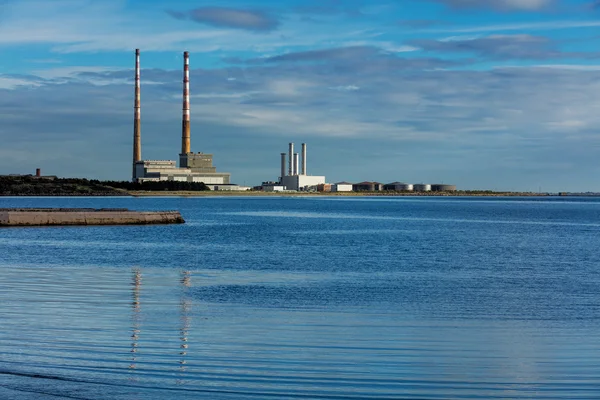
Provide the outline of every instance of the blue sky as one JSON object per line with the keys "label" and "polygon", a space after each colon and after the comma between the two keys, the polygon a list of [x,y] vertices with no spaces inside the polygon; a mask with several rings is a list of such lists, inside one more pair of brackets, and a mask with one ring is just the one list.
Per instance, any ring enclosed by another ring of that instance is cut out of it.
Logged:
{"label": "blue sky", "polygon": [[183,1],[147,0],[0,0],[0,173],[31,173],[37,166],[50,175],[129,180],[132,146],[134,48],[141,48],[143,159],[176,159],[180,147],[182,51],[191,52],[192,150],[214,153],[218,169],[230,172],[235,183],[251,185],[278,177],[279,153],[287,151],[287,142],[308,143],[309,173],[327,175],[328,181],[363,180],[454,183],[465,189],[600,191],[600,1],[580,0],[257,0]]}

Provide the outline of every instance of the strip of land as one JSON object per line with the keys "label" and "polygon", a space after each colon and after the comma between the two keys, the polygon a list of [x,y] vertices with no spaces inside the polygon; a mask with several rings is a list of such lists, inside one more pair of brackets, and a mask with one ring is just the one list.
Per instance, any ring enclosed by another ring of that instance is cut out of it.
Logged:
{"label": "strip of land", "polygon": [[240,196],[249,197],[296,197],[300,196],[307,197],[349,197],[372,196],[394,196],[419,197],[476,196],[494,196],[498,197],[507,196],[550,196],[546,193],[516,192],[459,191],[455,192],[395,192],[391,191],[369,192],[275,192],[253,191],[128,191],[129,195],[136,197],[161,196],[186,197],[236,197]]}
{"label": "strip of land", "polygon": [[139,183],[120,181],[104,181],[70,178],[40,178],[32,176],[0,176],[0,196],[132,196],[136,197],[155,196],[195,197],[212,196],[345,196],[409,196],[413,197],[436,196],[547,196],[554,195],[549,193],[525,192],[499,192],[480,190],[444,192],[401,192],[389,191],[367,192],[269,192],[252,190],[248,191],[228,191],[224,190],[212,191],[202,183],[194,183],[170,181]]}

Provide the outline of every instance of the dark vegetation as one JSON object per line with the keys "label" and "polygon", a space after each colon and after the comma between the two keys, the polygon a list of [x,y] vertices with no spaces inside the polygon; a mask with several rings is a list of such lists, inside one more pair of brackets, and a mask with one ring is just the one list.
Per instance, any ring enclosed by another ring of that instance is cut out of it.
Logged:
{"label": "dark vegetation", "polygon": [[159,182],[148,182],[143,184],[123,181],[105,181],[69,178],[58,178],[54,179],[44,178],[39,178],[32,176],[0,176],[0,196],[111,196],[128,195],[128,191],[174,191],[178,190],[193,191],[200,191],[211,190],[203,183],[194,183],[169,181]]}
{"label": "dark vegetation", "polygon": [[125,181],[97,181],[93,180],[89,182],[96,182],[118,189],[129,191],[208,191],[211,189],[202,182],[188,182],[168,181],[137,183]]}

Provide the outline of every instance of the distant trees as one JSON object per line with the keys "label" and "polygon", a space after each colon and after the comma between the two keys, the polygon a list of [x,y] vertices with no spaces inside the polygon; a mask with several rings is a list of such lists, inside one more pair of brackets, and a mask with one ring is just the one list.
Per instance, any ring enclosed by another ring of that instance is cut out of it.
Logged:
{"label": "distant trees", "polygon": [[125,181],[90,181],[93,182],[98,182],[101,184],[116,188],[132,191],[207,191],[211,189],[202,182],[191,182],[169,181],[162,181],[141,183]]}
{"label": "distant trees", "polygon": [[128,191],[205,191],[211,189],[202,182],[187,182],[165,181],[158,182],[136,183],[124,181],[109,181],[91,180],[75,178],[60,178],[52,179],[27,176],[0,176],[0,196],[77,196],[128,195]]}

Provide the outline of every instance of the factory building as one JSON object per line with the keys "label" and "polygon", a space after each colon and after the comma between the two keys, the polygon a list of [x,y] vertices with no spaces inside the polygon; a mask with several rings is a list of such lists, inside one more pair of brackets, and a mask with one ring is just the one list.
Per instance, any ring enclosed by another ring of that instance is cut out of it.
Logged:
{"label": "factory building", "polygon": [[135,87],[134,120],[133,167],[132,179],[134,182],[161,181],[202,182],[223,191],[230,183],[230,174],[225,172],[218,172],[213,165],[213,154],[191,153],[190,106],[189,73],[189,53],[184,51],[183,92],[182,131],[181,152],[179,156],[179,167],[176,166],[176,161],[166,160],[142,160],[141,143],[141,118],[140,87],[140,51],[136,48],[135,55]]}
{"label": "factory building", "polygon": [[384,190],[387,191],[413,191],[413,185],[399,182],[395,182],[388,184],[384,185]]}
{"label": "factory building", "polygon": [[320,192],[331,192],[332,186],[331,184],[323,183],[325,184],[321,184],[317,185],[317,191]]}
{"label": "factory building", "polygon": [[[316,187],[326,182],[325,176],[312,176],[307,174],[307,147],[305,143],[302,144],[302,164],[299,166],[299,154],[294,152],[294,143],[289,143],[288,154],[287,153],[288,159],[286,163],[286,153],[281,153],[281,169],[278,183],[287,190],[297,191],[304,190],[308,190],[309,188]],[[287,168],[287,175],[286,172],[286,166]]]}

